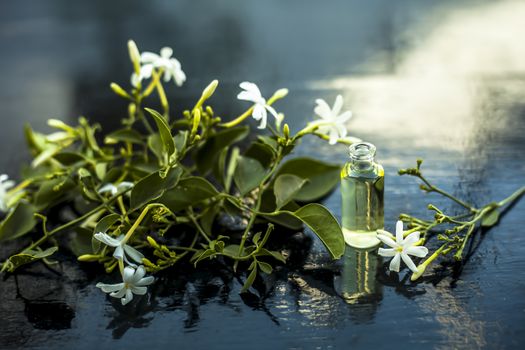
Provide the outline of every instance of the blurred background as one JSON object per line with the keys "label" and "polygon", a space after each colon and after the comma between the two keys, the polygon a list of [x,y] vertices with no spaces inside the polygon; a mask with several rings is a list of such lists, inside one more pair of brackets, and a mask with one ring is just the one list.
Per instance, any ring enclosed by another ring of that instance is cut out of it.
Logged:
{"label": "blurred background", "polygon": [[[387,173],[386,226],[391,230],[400,211],[425,216],[428,199],[420,195],[415,182],[395,175],[398,168],[412,166],[418,156],[425,159],[426,174],[447,189],[479,205],[506,196],[525,183],[525,2],[469,0],[367,0],[269,0],[263,1],[241,0],[219,1],[171,0],[132,1],[0,0],[0,171],[16,178],[22,162],[27,158],[22,126],[29,122],[35,130],[45,131],[48,118],[58,118],[73,123],[81,114],[111,130],[125,116],[126,104],[108,88],[112,81],[128,88],[131,69],[125,42],[133,38],[141,51],[159,51],[162,46],[171,46],[188,78],[185,86],[166,89],[175,114],[193,105],[203,88],[214,78],[221,82],[212,100],[216,113],[228,120],[245,110],[247,104],[236,100],[240,81],[256,82],[266,97],[281,86],[290,89],[289,96],[275,105],[296,132],[312,118],[316,97],[332,102],[338,93],[345,97],[345,107],[355,112],[348,125],[351,135],[375,143]],[[523,342],[525,321],[523,244],[524,204],[520,203],[492,230],[464,270],[461,278],[436,285],[429,283],[404,288],[399,281],[374,278],[382,263],[360,256],[346,256],[351,265],[366,266],[374,285],[364,288],[374,297],[363,304],[350,306],[340,298],[339,275],[326,288],[323,272],[294,276],[280,283],[266,303],[251,305],[237,295],[239,286],[233,285],[228,309],[214,298],[200,310],[202,323],[182,322],[191,315],[192,289],[182,291],[180,305],[164,301],[138,316],[116,313],[101,292],[60,281],[61,299],[73,314],[72,330],[61,333],[25,320],[22,310],[28,308],[10,288],[3,291],[12,299],[0,307],[0,311],[11,316],[11,327],[0,338],[5,344],[36,343],[58,337],[55,344],[77,344],[82,336],[86,347],[98,341],[109,343],[125,334],[134,348],[152,341],[151,329],[163,330],[163,336],[154,340],[170,343],[167,333],[179,336],[179,344],[209,345],[203,334],[217,334],[214,345],[219,348],[241,347],[247,344],[272,344],[278,348],[327,348],[347,345],[385,347],[375,334],[410,347],[516,347]],[[310,154],[339,164],[347,160],[344,146],[331,147],[316,139],[307,139],[295,154]],[[324,202],[338,216],[340,205],[337,190]],[[314,246],[309,267],[320,265]],[[236,340],[225,340],[228,334],[241,334]]]}

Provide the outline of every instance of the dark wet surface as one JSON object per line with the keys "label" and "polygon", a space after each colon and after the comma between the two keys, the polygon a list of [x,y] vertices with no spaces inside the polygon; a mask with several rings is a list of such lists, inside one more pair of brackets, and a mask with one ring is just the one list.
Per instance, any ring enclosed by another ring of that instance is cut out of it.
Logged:
{"label": "dark wet surface", "polygon": [[[413,165],[417,157],[425,158],[425,174],[449,191],[478,205],[505,197],[525,183],[525,43],[517,33],[525,33],[525,7],[519,3],[476,1],[408,1],[298,1],[105,1],[73,2],[65,1],[0,1],[0,129],[1,169],[15,178],[25,153],[22,126],[26,122],[43,131],[48,117],[74,120],[80,113],[110,128],[116,125],[126,107],[107,87],[112,80],[127,85],[130,69],[125,42],[132,37],[142,50],[157,51],[163,45],[172,46],[189,79],[184,88],[168,90],[175,112],[191,105],[207,83],[216,77],[222,82],[214,98],[214,109],[222,116],[234,116],[246,107],[235,100],[238,82],[246,80],[257,82],[266,96],[279,87],[288,87],[291,95],[276,105],[296,131],[311,118],[315,97],[332,101],[339,92],[356,115],[349,125],[353,135],[374,143],[387,175],[385,218],[387,229],[392,230],[400,211],[424,217],[428,201],[451,208],[443,199],[421,194],[414,179],[396,176],[397,169]],[[62,263],[50,269],[38,264],[0,282],[0,348],[28,347],[77,349],[100,348],[130,349],[155,347],[232,349],[241,348],[307,349],[386,348],[519,348],[525,341],[525,250],[523,232],[525,201],[521,201],[492,229],[477,236],[465,266],[438,265],[435,273],[417,284],[411,284],[405,274],[390,275],[384,263],[372,253],[347,251],[345,258],[335,263],[329,261],[318,242],[298,233],[291,239],[297,264],[290,269],[282,269],[256,284],[258,293],[240,295],[241,282],[225,267],[205,265],[191,276],[182,273],[183,267],[159,278],[148,297],[136,300],[131,307],[123,308],[94,287],[97,281],[108,277],[76,264],[68,254],[59,257]],[[332,162],[345,162],[345,147],[331,147],[313,139],[305,141],[295,154],[311,154]],[[339,191],[335,191],[324,203],[339,216]],[[5,243],[0,250],[2,257],[16,247]]]}

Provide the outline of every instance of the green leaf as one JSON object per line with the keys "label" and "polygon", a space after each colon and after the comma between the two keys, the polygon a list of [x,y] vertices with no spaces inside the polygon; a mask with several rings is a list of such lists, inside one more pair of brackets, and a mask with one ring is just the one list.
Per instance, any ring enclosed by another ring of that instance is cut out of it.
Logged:
{"label": "green leaf", "polygon": [[288,212],[289,214],[294,216],[299,219],[311,229],[320,239],[330,254],[333,259],[338,259],[344,254],[345,248],[345,244],[343,234],[338,222],[329,210],[320,204],[315,203],[311,203],[306,205],[294,212]]}
{"label": "green leaf", "polygon": [[187,139],[189,134],[187,130],[181,130],[183,131],[179,131],[177,135],[174,137],[174,141],[176,149],[178,150],[182,150],[186,145]]}
{"label": "green leaf", "polygon": [[263,255],[271,256],[275,258],[277,260],[283,263],[286,263],[286,259],[284,257],[280,252],[276,251],[270,251],[264,248],[261,248],[259,251],[258,256]]}
{"label": "green leaf", "polygon": [[257,275],[257,266],[258,265],[254,264],[250,274],[249,275],[246,280],[241,290],[241,293],[243,293],[247,291],[251,286],[255,280],[255,279]]}
{"label": "green leaf", "polygon": [[266,176],[267,170],[255,159],[243,156],[240,156],[237,161],[237,166],[234,173],[234,181],[240,191],[241,195],[244,195],[252,190],[258,186],[264,178]]}
{"label": "green leaf", "polygon": [[294,197],[300,190],[305,184],[307,180],[291,174],[282,174],[277,177],[274,184],[274,193],[276,200],[276,208],[279,209],[293,199]]}
{"label": "green leaf", "polygon": [[118,221],[120,221],[121,217],[120,215],[116,214],[109,214],[98,221],[93,231],[93,234],[101,232],[102,233],[107,233],[108,230]]}
{"label": "green leaf", "polygon": [[207,208],[205,212],[201,215],[200,222],[202,227],[205,232],[212,232],[213,224],[217,215],[220,211],[221,207],[218,205],[214,205],[212,206]]}
{"label": "green leaf", "polygon": [[69,152],[60,152],[56,154],[55,154],[53,158],[62,164],[66,166],[70,166],[76,163],[82,162],[88,160],[81,153]]}
{"label": "green leaf", "polygon": [[36,206],[37,210],[41,208],[45,208],[53,204],[63,197],[70,194],[70,190],[75,187],[75,183],[69,178],[58,178],[46,181],[41,185],[35,196],[34,205]]}
{"label": "green leaf", "polygon": [[128,142],[138,144],[143,144],[144,142],[142,135],[137,131],[133,129],[121,129],[107,135],[104,140],[105,144],[115,144],[119,142]]}
{"label": "green leaf", "polygon": [[32,230],[36,224],[36,221],[34,217],[35,207],[27,202],[21,201],[7,216],[0,224],[0,241],[11,240],[23,236]]}
{"label": "green leaf", "polygon": [[275,157],[275,151],[267,144],[260,142],[253,142],[244,153],[245,156],[255,159],[261,163],[265,167],[269,167],[272,163]]}
{"label": "green leaf", "polygon": [[[232,245],[228,245],[223,248],[223,254],[230,257],[235,257],[233,258],[239,257],[239,251],[240,245],[236,244],[230,244]],[[244,254],[245,250],[243,249],[241,256],[242,256],[246,255]]]}
{"label": "green leaf", "polygon": [[145,108],[145,109],[154,119],[158,129],[159,129],[159,133],[161,138],[164,149],[169,158],[175,151],[175,143],[169,127],[164,118],[164,117],[154,110],[153,109]]}
{"label": "green leaf", "polygon": [[276,175],[287,174],[291,174],[307,180],[309,181],[307,182],[294,197],[295,200],[306,202],[315,201],[329,193],[340,181],[340,174],[341,168],[337,165],[328,164],[314,159],[304,157],[302,158],[295,158],[288,161],[281,166]]}
{"label": "green leaf", "polygon": [[33,160],[31,164],[33,168],[35,168],[44,163],[48,160],[52,158],[53,158],[54,155],[60,151],[60,148],[56,146],[52,145],[48,145],[47,148],[40,153]]}
{"label": "green leaf", "polygon": [[500,214],[497,208],[494,208],[494,209],[490,211],[483,215],[481,222],[481,226],[484,227],[489,227],[494,226],[498,222]]}
{"label": "green leaf", "polygon": [[162,170],[157,171],[141,179],[133,188],[131,192],[131,207],[133,210],[139,208],[153,200],[157,199],[163,195],[165,191],[172,188],[177,184],[182,173],[182,169],[180,167],[170,168],[164,179],[160,174]]}
{"label": "green leaf", "polygon": [[260,267],[261,271],[267,274],[271,274],[273,271],[273,267],[269,264],[264,262],[258,261],[259,269]]}
{"label": "green leaf", "polygon": [[161,138],[158,134],[153,134],[148,137],[147,143],[149,148],[157,158],[158,159],[162,161],[164,160],[163,151],[164,149],[163,144]]}
{"label": "green leaf", "polygon": [[228,146],[243,139],[248,135],[249,127],[245,126],[244,127],[230,128],[220,131],[208,137],[201,148],[198,149],[195,155],[195,161],[199,172],[205,175],[211,170],[219,154],[223,148]]}
{"label": "green leaf", "polygon": [[215,196],[219,193],[212,184],[202,177],[188,177],[180,180],[176,187],[170,190],[165,192],[163,196],[158,201],[168,207],[172,212],[176,212],[186,208],[190,205],[196,205],[200,202]]}
{"label": "green leaf", "polygon": [[77,257],[86,254],[92,254],[93,252],[92,240],[93,238],[92,230],[84,227],[79,226],[74,229],[75,233],[71,238],[69,245],[72,251]]}
{"label": "green leaf", "polygon": [[196,267],[198,262],[199,262],[209,257],[211,258],[216,255],[216,254],[215,250],[211,249],[206,249],[202,254],[198,255],[194,255],[194,257],[192,257],[196,259],[194,262],[194,266]]}
{"label": "green leaf", "polygon": [[[268,216],[262,216],[267,220],[292,230],[298,230],[302,229],[303,225],[302,221],[299,220],[293,216],[283,213],[283,214]],[[261,208],[261,212],[274,212],[276,209],[276,199],[273,190],[269,189],[263,191],[262,197]],[[294,201],[290,201],[282,207],[281,210],[293,212],[300,208]]]}
{"label": "green leaf", "polygon": [[12,256],[7,260],[3,264],[2,268],[0,272],[6,271],[10,272],[14,272],[17,268],[25,264],[33,262],[37,260],[43,259],[48,257],[55,253],[58,249],[58,247],[52,247],[42,251],[30,250],[23,251],[23,252]]}

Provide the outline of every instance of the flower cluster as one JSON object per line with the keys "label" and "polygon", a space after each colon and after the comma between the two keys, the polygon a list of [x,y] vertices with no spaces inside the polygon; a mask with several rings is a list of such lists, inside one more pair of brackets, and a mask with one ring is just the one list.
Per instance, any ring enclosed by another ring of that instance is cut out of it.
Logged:
{"label": "flower cluster", "polygon": [[[139,69],[132,74],[131,79],[131,84],[136,88],[143,80],[151,78],[154,71],[156,70],[159,74],[163,74],[163,78],[164,82],[174,81],[177,86],[181,87],[186,80],[186,76],[182,69],[181,63],[176,58],[172,57],[174,51],[169,47],[163,47],[160,51],[160,55],[152,52],[145,52],[141,53],[138,59],[141,65]],[[130,40],[130,54],[138,56],[138,50],[134,42]]]}
{"label": "flower cluster", "polygon": [[[116,284],[97,283],[97,287],[126,306],[136,295],[144,295],[155,279],[149,275],[169,268],[185,257],[195,265],[202,260],[217,258],[233,261],[233,268],[241,274],[244,267],[247,277],[241,291],[250,288],[257,274],[273,272],[272,263],[287,263],[279,250],[271,251],[266,245],[275,224],[299,229],[298,223],[306,225],[319,237],[333,259],[343,256],[345,244],[340,226],[329,210],[317,202],[333,190],[338,178],[338,166],[308,157],[287,157],[307,134],[317,136],[332,145],[338,143],[348,144],[355,140],[348,137],[347,125],[352,113],[343,109],[343,97],[338,95],[332,108],[324,100],[318,99],[313,112],[317,117],[294,134],[273,104],[289,94],[286,88],[279,89],[266,99],[255,82],[241,82],[237,99],[251,103],[239,117],[226,121],[216,115],[209,101],[220,82],[214,80],[205,88],[197,101],[176,117],[170,107],[164,84],[172,81],[179,87],[186,81],[186,75],[170,47],[163,47],[159,53],[141,52],[133,41],[128,41],[128,49],[133,68],[130,88],[126,89],[114,82],[109,87],[128,102],[128,108],[120,129],[101,136],[101,127],[82,117],[76,127],[54,119],[47,123],[59,131],[46,135],[26,128],[26,136],[33,159],[31,165],[35,170],[17,186],[5,176],[0,176],[0,211],[11,211],[0,223],[0,241],[18,238],[31,233],[38,234],[37,223],[41,218],[44,234],[2,263],[1,270],[13,272],[21,265],[40,260],[46,263],[62,244],[70,244],[79,261],[100,263],[107,273],[120,271],[120,279]],[[60,206],[71,205],[78,217],[51,230],[46,229],[47,214]],[[216,228],[225,214],[247,219],[242,235],[219,234]],[[266,129],[269,133],[250,140],[251,145],[246,145],[249,127],[240,123],[250,118],[256,120],[258,129]],[[158,111],[144,107],[151,97],[158,97],[162,110]],[[91,241],[73,233],[75,225],[91,231]],[[70,240],[49,239],[60,233],[74,235]],[[260,222],[268,225],[265,233],[253,233]],[[306,171],[312,167],[322,169],[313,175]],[[170,244],[166,245],[156,241],[156,236]]]}

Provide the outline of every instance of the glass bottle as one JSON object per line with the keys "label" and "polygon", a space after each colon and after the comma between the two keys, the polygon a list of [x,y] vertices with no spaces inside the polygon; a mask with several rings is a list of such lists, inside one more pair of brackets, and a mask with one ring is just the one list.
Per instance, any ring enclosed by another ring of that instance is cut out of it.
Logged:
{"label": "glass bottle", "polygon": [[376,235],[376,229],[384,229],[384,169],[380,164],[376,163],[374,159],[376,148],[373,144],[364,142],[352,144],[349,148],[350,161],[346,163],[341,173],[342,215],[342,225],[345,242],[352,247],[361,248],[368,248],[376,246],[380,243]]}

